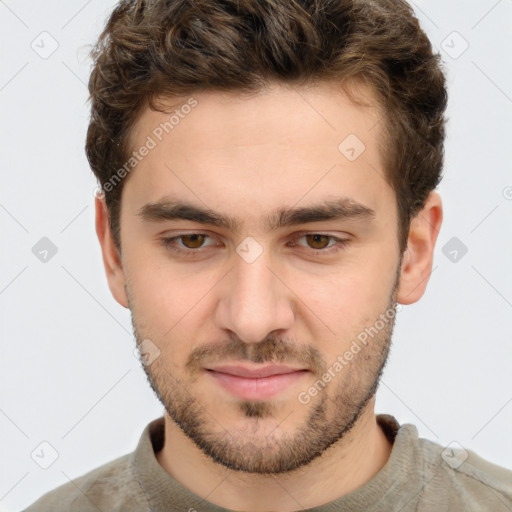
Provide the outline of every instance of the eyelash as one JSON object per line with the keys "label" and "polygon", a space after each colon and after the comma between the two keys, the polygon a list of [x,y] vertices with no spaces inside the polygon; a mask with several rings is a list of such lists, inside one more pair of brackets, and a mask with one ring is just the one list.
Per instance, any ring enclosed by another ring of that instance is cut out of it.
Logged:
{"label": "eyelash", "polygon": [[[176,241],[186,236],[200,235],[204,235],[209,238],[213,238],[206,233],[198,232],[186,233],[173,237],[161,239],[161,243],[167,250],[187,257],[199,254],[203,248],[191,249],[186,248],[184,249],[177,246]],[[338,242],[338,244],[325,249],[311,249],[313,256],[319,256],[332,255],[342,250],[349,243],[349,239],[342,239],[334,236],[321,233],[300,233],[293,238],[294,243],[301,238],[307,235],[319,235],[327,237]]]}

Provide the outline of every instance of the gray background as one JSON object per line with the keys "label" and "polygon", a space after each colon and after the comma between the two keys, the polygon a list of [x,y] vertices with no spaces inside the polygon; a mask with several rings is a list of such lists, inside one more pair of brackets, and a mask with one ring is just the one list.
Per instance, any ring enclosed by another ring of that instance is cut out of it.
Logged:
{"label": "gray background", "polygon": [[[144,425],[163,413],[134,354],[129,312],[117,304],[108,289],[94,227],[93,191],[97,184],[88,166],[83,149],[88,119],[86,82],[89,74],[88,45],[94,42],[114,1],[25,2],[10,0],[0,2],[1,65],[0,90],[2,155],[0,289],[1,334],[0,383],[0,511],[21,509],[49,490],[134,449]],[[444,202],[445,219],[439,237],[431,279],[423,300],[399,312],[390,361],[378,392],[377,411],[394,414],[401,423],[415,423],[421,435],[445,446],[454,441],[495,463],[512,469],[512,393],[510,377],[512,365],[512,287],[511,258],[512,160],[512,73],[510,64],[512,0],[446,1],[438,0],[413,3],[425,31],[443,56],[449,82],[449,101],[445,177],[439,189]],[[32,251],[44,236],[57,247],[57,253],[42,263]]]}

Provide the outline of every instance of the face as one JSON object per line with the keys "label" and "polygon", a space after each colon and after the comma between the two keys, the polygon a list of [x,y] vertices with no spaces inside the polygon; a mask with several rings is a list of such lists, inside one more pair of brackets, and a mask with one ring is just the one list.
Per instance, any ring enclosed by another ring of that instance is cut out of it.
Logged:
{"label": "face", "polygon": [[[388,353],[392,333],[400,268],[396,198],[386,181],[378,147],[380,129],[378,108],[354,106],[341,92],[327,86],[296,90],[275,86],[251,97],[210,92],[193,95],[197,103],[160,141],[154,131],[169,119],[169,114],[145,110],[131,133],[134,148],[140,148],[151,138],[155,143],[124,182],[121,212],[122,274],[125,298],[118,289],[115,297],[131,310],[135,336],[150,358],[144,368],[152,387],[172,419],[203,452],[228,468],[255,473],[277,473],[296,469],[313,460],[345,434],[361,414],[373,396]],[[280,374],[257,379],[221,372],[227,365],[236,371],[269,369]],[[373,100],[370,90],[360,89],[366,100]],[[193,206],[179,208],[178,202]]]}

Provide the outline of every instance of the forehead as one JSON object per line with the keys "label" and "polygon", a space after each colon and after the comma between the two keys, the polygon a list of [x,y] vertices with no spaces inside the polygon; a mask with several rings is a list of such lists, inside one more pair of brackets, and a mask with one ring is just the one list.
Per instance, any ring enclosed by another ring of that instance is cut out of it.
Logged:
{"label": "forehead", "polygon": [[[237,91],[209,91],[178,97],[158,97],[158,104],[165,112],[154,111],[147,106],[143,109],[131,132],[130,140],[133,147],[142,142],[146,136],[153,133],[159,140],[161,135],[169,142],[210,136],[201,140],[201,146],[205,148],[223,145],[233,147],[246,143],[250,145],[272,141],[293,143],[305,139],[317,144],[319,136],[325,138],[326,145],[335,142],[345,132],[351,132],[362,138],[368,138],[366,131],[375,127],[381,116],[381,106],[372,88],[361,81],[346,83],[355,99],[365,102],[365,106],[354,104],[345,94],[340,85],[329,83],[305,86],[269,84],[263,89],[256,92],[244,93]],[[158,135],[158,127],[166,124],[172,117],[170,126]],[[196,103],[192,109],[186,105],[192,102]]]}
{"label": "forehead", "polygon": [[[168,98],[166,113],[146,108],[134,126],[131,136],[131,147],[136,153],[151,140],[151,148],[137,163],[124,185],[122,207],[134,217],[145,204],[158,201],[167,196],[179,197],[189,202],[238,219],[256,220],[265,209],[267,214],[285,205],[316,203],[329,197],[345,197],[378,211],[380,203],[395,199],[385,179],[380,152],[380,110],[371,90],[362,86],[357,92],[370,106],[357,106],[332,84],[305,88],[275,85],[255,94],[245,96],[238,93],[204,92],[180,98]],[[192,109],[179,107],[196,103]]]}

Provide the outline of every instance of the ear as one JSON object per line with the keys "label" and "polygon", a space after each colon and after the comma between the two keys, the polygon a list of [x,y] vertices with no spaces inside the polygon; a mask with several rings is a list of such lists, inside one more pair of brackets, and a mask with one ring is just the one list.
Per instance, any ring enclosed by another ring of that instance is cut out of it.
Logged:
{"label": "ear", "polygon": [[424,208],[411,220],[407,246],[404,252],[401,268],[400,281],[397,294],[397,301],[401,304],[408,305],[416,302],[423,296],[432,270],[434,248],[441,226],[443,217],[442,202],[438,193],[432,191],[427,198]]}
{"label": "ear", "polygon": [[95,221],[96,231],[101,247],[104,265],[109,287],[116,301],[125,308],[128,308],[128,304],[125,286],[125,277],[120,256],[114,243],[108,219],[108,212],[104,194],[95,197],[96,223]]}

